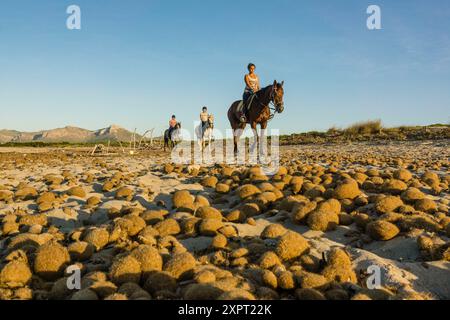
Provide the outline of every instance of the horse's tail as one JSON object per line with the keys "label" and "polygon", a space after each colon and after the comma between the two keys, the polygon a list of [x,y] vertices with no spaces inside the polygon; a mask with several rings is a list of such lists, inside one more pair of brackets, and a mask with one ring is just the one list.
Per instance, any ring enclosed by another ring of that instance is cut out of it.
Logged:
{"label": "horse's tail", "polygon": [[228,110],[228,118],[231,125],[233,129],[235,129],[234,127],[238,124],[239,124],[240,121],[237,114],[237,108],[240,102],[241,101],[236,101],[235,100]]}

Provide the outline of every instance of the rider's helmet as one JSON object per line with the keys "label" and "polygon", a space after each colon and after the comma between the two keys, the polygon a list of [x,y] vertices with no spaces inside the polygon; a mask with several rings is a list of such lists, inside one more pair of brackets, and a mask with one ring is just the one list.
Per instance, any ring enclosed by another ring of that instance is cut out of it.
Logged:
{"label": "rider's helmet", "polygon": [[202,109],[202,111],[207,111],[207,107],[205,105]]}
{"label": "rider's helmet", "polygon": [[175,119],[177,117],[174,115],[172,115],[172,119]]}

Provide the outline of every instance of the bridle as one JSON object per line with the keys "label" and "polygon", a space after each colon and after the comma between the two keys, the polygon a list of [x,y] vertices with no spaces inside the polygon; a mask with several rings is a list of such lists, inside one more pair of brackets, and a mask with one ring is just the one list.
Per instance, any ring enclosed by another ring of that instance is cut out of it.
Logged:
{"label": "bridle", "polygon": [[210,129],[214,129],[214,120],[210,117],[208,117],[208,124]]}
{"label": "bridle", "polygon": [[[269,97],[269,104],[267,105],[262,103],[259,98],[257,93],[255,93],[255,97],[259,104],[260,105],[264,107],[268,107],[270,113],[268,121],[272,120],[277,112],[278,114],[279,112],[279,107],[276,106],[275,101],[275,96],[276,90],[274,86],[275,85],[271,85],[271,91]],[[271,112],[272,110],[273,112],[273,113]]]}

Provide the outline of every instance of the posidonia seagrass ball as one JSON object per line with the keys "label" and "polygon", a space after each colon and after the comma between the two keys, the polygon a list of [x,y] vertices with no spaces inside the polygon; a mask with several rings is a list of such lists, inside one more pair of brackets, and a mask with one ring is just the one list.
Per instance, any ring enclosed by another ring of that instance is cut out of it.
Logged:
{"label": "posidonia seagrass ball", "polygon": [[70,261],[70,256],[67,248],[56,242],[48,242],[37,249],[34,262],[34,271],[37,275],[46,280],[52,281],[58,279],[63,273],[65,268]]}

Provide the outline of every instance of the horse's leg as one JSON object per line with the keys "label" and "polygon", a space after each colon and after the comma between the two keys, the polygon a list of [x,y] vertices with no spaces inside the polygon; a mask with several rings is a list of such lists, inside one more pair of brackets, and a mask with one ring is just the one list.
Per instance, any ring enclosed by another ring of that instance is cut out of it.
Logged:
{"label": "horse's leg", "polygon": [[211,137],[210,132],[212,131],[208,128],[207,128],[205,133],[204,140],[204,147],[207,152],[207,155],[209,163],[213,163],[214,159],[212,153],[211,141]]}
{"label": "horse's leg", "polygon": [[205,160],[206,157],[205,156],[205,141],[204,134],[201,139],[201,149],[202,159],[202,163],[203,163],[207,162]]}
{"label": "horse's leg", "polygon": [[208,135],[208,147],[211,152],[212,149],[211,145],[212,137],[212,130],[209,130]]}
{"label": "horse's leg", "polygon": [[260,156],[264,158],[265,159],[267,155],[267,135],[266,137],[267,131],[267,121],[261,123],[260,143]]}
{"label": "horse's leg", "polygon": [[195,134],[197,137],[197,145],[199,146],[200,152],[204,151],[202,149],[202,143],[201,132],[198,126],[195,130]]}
{"label": "horse's leg", "polygon": [[198,135],[199,139],[199,143],[200,149],[202,153],[202,157],[203,157],[204,147],[204,138],[201,125],[200,125],[199,129],[199,133]]}
{"label": "horse's leg", "polygon": [[[216,151],[215,146],[212,142],[212,129],[209,129],[207,138],[208,144],[208,153],[212,155],[211,156],[214,154],[212,153]],[[215,156],[213,159],[217,159],[218,155],[216,153]]]}
{"label": "horse's leg", "polygon": [[[234,130],[234,137],[235,155],[236,161],[238,161],[238,158],[241,156],[242,150],[240,150],[239,146],[238,148],[240,140],[243,133],[243,129],[239,127],[238,128]],[[243,156],[245,153],[245,142],[244,145]]]}
{"label": "horse's leg", "polygon": [[237,146],[238,140],[237,136],[238,134],[236,130],[237,129],[233,129],[233,134],[234,150],[234,155],[236,158],[238,151]]}
{"label": "horse's leg", "polygon": [[250,147],[250,154],[252,155],[255,151],[256,146],[259,144],[259,138],[257,130],[257,126],[256,122],[252,122],[251,124],[252,132],[253,130],[254,140],[251,146]]}

